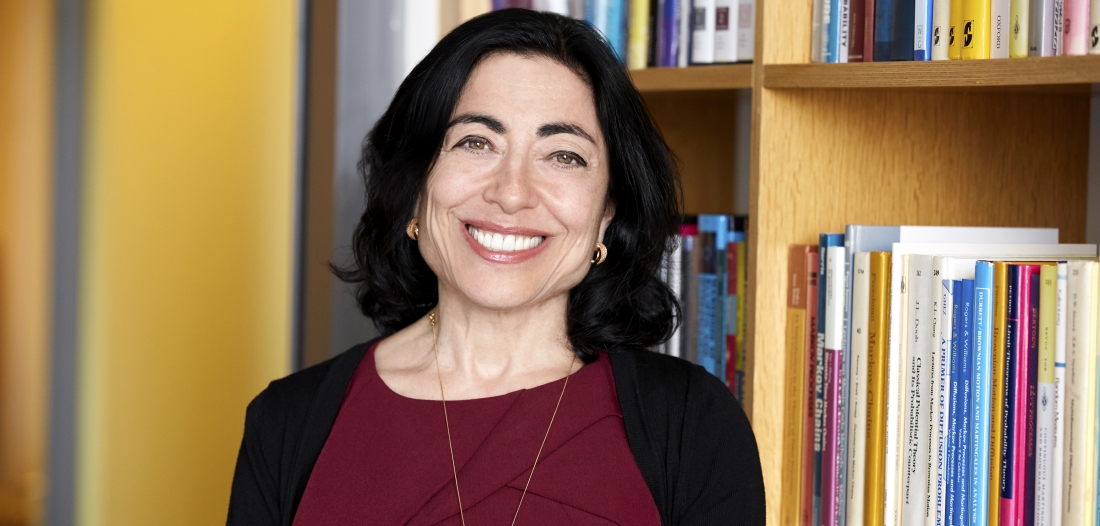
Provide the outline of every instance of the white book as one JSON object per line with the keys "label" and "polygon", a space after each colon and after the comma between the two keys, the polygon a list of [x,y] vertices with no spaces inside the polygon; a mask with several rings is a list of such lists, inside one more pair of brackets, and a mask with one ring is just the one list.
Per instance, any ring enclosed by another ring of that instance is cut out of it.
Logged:
{"label": "white book", "polygon": [[933,4],[933,28],[931,58],[933,60],[949,60],[950,24],[951,1],[963,1],[961,0],[935,0]]}
{"label": "white book", "polygon": [[839,7],[840,11],[839,30],[837,52],[837,63],[847,63],[848,59],[850,36],[850,20],[851,16],[850,3],[853,0],[839,0]]}
{"label": "white book", "polygon": [[930,288],[935,301],[935,313],[930,333],[930,338],[936,346],[933,380],[934,401],[933,436],[930,447],[933,462],[930,477],[930,489],[932,504],[932,517],[926,524],[941,526],[946,524],[948,439],[951,395],[951,377],[952,357],[951,352],[953,320],[954,292],[951,280],[953,258],[937,256],[933,258],[933,282]]}
{"label": "white book", "polygon": [[1090,396],[1096,380],[1096,358],[1092,348],[1094,323],[1093,319],[1095,282],[1098,271],[1096,261],[1069,261],[1067,271],[1067,335],[1065,376],[1066,380],[1064,463],[1063,475],[1062,520],[1065,525],[1090,524],[1091,504],[1096,499],[1093,491],[1096,474],[1089,469],[1090,455],[1095,456],[1094,430],[1090,428],[1095,419],[1093,400]]}
{"label": "white book", "polygon": [[715,0],[691,0],[692,8],[691,23],[692,27],[690,64],[710,64],[715,62]]}
{"label": "white book", "polygon": [[738,0],[737,5],[738,9],[737,22],[737,61],[752,61],[754,57],[755,23],[755,0]]}
{"label": "white book", "polygon": [[867,420],[867,401],[866,396],[868,376],[868,336],[870,289],[870,252],[855,253],[853,272],[851,356],[850,360],[851,368],[849,403],[849,439],[847,512],[846,516],[847,524],[864,524],[863,514],[865,487]]}
{"label": "white book", "polygon": [[1091,0],[1090,5],[1090,12],[1089,53],[1092,54],[1100,54],[1100,26],[1100,0]]}
{"label": "white book", "polygon": [[811,40],[811,62],[822,62],[823,30],[822,24],[823,4],[829,0],[813,0],[812,7]]}
{"label": "white book", "polygon": [[[682,250],[679,248],[683,242],[682,236],[676,246],[676,249],[671,251],[668,258],[668,284],[674,296],[681,299],[682,285]],[[671,338],[668,343],[668,354],[677,357],[681,357],[681,334],[682,324],[678,324]]]}
{"label": "white book", "polygon": [[[896,488],[892,495],[887,487],[885,525],[902,526],[902,502],[901,493],[903,477],[904,445],[904,424],[906,419],[899,414],[891,420],[891,408],[900,413],[905,406],[904,379],[904,367],[908,362],[907,353],[908,343],[904,328],[908,326],[908,279],[909,259],[908,255],[893,254],[891,261],[892,268],[890,350],[888,361],[888,399],[886,441],[886,482]],[[894,335],[895,322],[899,324],[897,336]]]}
{"label": "white book", "polygon": [[932,428],[930,386],[932,382],[932,343],[930,337],[930,327],[934,310],[929,302],[931,295],[932,257],[927,255],[910,255],[908,266],[908,305],[902,307],[908,309],[906,331],[904,337],[908,342],[905,376],[906,413],[905,434],[905,468],[902,500],[904,511],[902,524],[924,524],[928,517],[929,440],[926,432]]}
{"label": "white book", "polygon": [[1053,21],[1054,25],[1052,38],[1053,56],[1061,56],[1063,53],[1063,41],[1064,7],[1064,0],[1053,0]]}
{"label": "white book", "polygon": [[1052,459],[1054,452],[1054,385],[1056,322],[1058,266],[1046,264],[1041,267],[1040,276],[1040,302],[1038,326],[1038,358],[1035,424],[1034,454],[1035,462],[1034,503],[1034,524],[1046,526],[1051,523],[1052,514],[1058,507],[1052,505]]}
{"label": "white book", "polygon": [[1011,7],[1010,0],[991,0],[990,25],[990,58],[994,59],[1010,57],[1010,34],[1011,28],[1010,15]]}
{"label": "white book", "polygon": [[737,0],[716,0],[715,5],[714,62],[721,63],[736,62],[738,58],[739,19]]}
{"label": "white book", "polygon": [[1052,463],[1052,502],[1059,506],[1051,516],[1050,526],[1062,526],[1062,515],[1060,507],[1063,494],[1065,426],[1065,370],[1067,327],[1067,284],[1068,262],[1058,262],[1057,304],[1056,311],[1055,380],[1054,409],[1054,447]]}
{"label": "white book", "polygon": [[678,20],[679,28],[677,54],[677,67],[685,67],[689,65],[691,59],[690,54],[691,50],[690,45],[690,39],[692,35],[692,6],[693,2],[690,0],[681,0],[679,6]]}

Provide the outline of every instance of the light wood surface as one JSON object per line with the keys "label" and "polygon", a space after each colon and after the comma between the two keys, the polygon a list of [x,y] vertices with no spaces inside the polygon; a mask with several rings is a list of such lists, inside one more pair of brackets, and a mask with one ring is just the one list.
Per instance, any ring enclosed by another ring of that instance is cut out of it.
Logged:
{"label": "light wood surface", "polygon": [[844,87],[863,88],[898,87],[966,87],[1011,86],[1029,87],[1079,85],[1082,92],[1089,89],[1083,85],[1100,82],[1100,56],[1067,56],[1017,59],[913,62],[889,62],[834,64],[771,64],[764,66],[764,87],[773,89],[788,88],[839,88]]}
{"label": "light wood surface", "polygon": [[747,88],[752,86],[752,64],[732,64],[728,65],[694,66],[683,68],[651,68],[629,71],[636,88],[642,92],[716,90],[725,90]]}

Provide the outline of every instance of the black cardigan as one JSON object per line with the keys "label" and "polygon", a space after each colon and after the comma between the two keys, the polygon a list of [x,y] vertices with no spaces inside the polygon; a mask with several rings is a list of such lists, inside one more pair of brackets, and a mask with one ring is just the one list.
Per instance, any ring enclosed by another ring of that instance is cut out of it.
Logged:
{"label": "black cardigan", "polygon": [[[609,354],[629,445],[642,475],[653,496],[663,525],[763,525],[765,521],[765,495],[758,451],[754,435],[742,408],[723,383],[702,369],[681,359],[646,351],[621,351]],[[291,524],[313,468],[334,423],[353,373],[371,343],[358,345],[332,359],[271,383],[247,407],[244,434],[235,469],[227,525]]]}

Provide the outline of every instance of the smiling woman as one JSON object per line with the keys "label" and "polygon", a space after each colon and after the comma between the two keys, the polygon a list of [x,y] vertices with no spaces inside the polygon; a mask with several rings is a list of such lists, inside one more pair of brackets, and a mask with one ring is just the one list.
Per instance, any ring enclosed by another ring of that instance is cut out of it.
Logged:
{"label": "smiling woman", "polygon": [[723,384],[694,365],[647,350],[671,336],[679,306],[656,272],[678,226],[678,179],[669,153],[625,71],[597,33],[583,23],[556,15],[507,9],[478,17],[452,31],[411,73],[366,140],[361,165],[367,184],[367,206],[353,240],[356,266],[336,273],[357,286],[360,306],[385,335],[324,363],[273,383],[249,405],[230,507],[230,524],[461,524],[471,523],[554,524],[764,524],[764,494],[757,447],[744,412]]}

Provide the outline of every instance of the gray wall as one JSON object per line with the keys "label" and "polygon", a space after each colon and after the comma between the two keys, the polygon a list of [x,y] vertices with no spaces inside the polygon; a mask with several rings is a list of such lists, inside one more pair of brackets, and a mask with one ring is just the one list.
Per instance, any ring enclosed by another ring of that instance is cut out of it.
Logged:
{"label": "gray wall", "polygon": [[1100,92],[1094,84],[1090,113],[1088,177],[1088,202],[1086,241],[1091,244],[1100,244]]}

